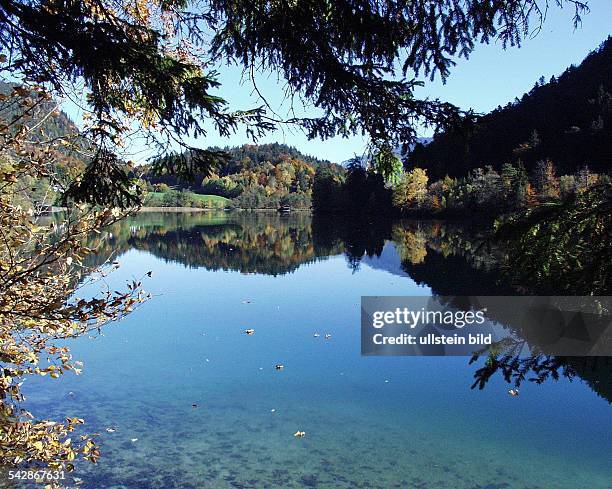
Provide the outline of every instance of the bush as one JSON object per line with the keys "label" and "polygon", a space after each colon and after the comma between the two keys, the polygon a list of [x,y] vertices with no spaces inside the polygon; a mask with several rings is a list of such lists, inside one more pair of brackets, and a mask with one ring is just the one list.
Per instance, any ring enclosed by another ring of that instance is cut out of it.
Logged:
{"label": "bush", "polygon": [[171,189],[170,188],[167,184],[163,183],[157,183],[153,185],[153,189],[155,192],[159,192],[164,193],[169,191]]}
{"label": "bush", "polygon": [[216,195],[228,198],[234,198],[242,193],[242,188],[226,176],[221,178],[206,178],[202,181],[201,188],[201,192],[205,194]]}
{"label": "bush", "polygon": [[163,195],[162,200],[162,206],[173,207],[185,207],[189,206],[189,197],[187,192],[182,191],[170,190]]}

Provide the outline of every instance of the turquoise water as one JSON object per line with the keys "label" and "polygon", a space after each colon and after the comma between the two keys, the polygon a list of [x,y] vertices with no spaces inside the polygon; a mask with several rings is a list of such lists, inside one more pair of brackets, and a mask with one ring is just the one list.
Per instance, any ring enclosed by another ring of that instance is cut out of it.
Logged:
{"label": "turquoise water", "polygon": [[[309,217],[172,215],[140,215],[114,229],[102,244],[101,254],[116,249],[122,267],[111,276],[113,288],[152,269],[154,274],[144,285],[155,297],[128,318],[103,330],[105,335],[71,342],[74,357],[85,362],[83,375],[30,383],[27,405],[37,415],[48,417],[78,416],[86,419],[85,431],[99,432],[102,457],[97,466],[79,464],[77,475],[83,488],[455,488],[459,489],[612,488],[612,430],[608,373],[592,373],[539,385],[523,383],[519,397],[509,397],[504,379],[494,377],[483,390],[471,389],[476,365],[468,365],[468,358],[389,357],[365,358],[360,355],[360,296],[365,295],[427,295],[453,283],[458,294],[494,283],[492,270],[483,257],[472,256],[461,230],[430,225],[398,224],[374,237],[337,235],[325,224],[312,223]],[[307,432],[303,439],[292,436],[297,430]],[[256,330],[251,337],[242,333],[248,327]]]}

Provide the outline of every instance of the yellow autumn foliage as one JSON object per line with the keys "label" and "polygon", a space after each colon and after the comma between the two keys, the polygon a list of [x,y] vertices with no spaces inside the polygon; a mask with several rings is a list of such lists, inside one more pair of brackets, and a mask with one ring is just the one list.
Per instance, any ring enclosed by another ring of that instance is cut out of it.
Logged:
{"label": "yellow autumn foliage", "polygon": [[[43,464],[50,468],[70,471],[77,457],[95,462],[101,454],[90,436],[82,435],[74,439],[69,436],[84,420],[75,417],[59,421],[39,419],[20,407],[24,397],[21,389],[24,379],[30,376],[46,376],[53,380],[68,372],[79,373],[81,364],[73,359],[67,346],[58,346],[58,341],[76,337],[119,319],[146,298],[138,282],[130,283],[126,292],[103,292],[100,296],[87,299],[76,299],[75,294],[89,283],[88,277],[104,275],[112,269],[112,264],[97,270],[84,266],[84,258],[94,251],[85,245],[87,236],[120,219],[125,214],[114,209],[94,209],[81,206],[61,215],[43,216],[38,211],[52,202],[36,202],[24,207],[19,198],[27,189],[23,187],[24,177],[53,179],[55,164],[64,154],[58,149],[72,143],[61,138],[46,140],[33,137],[37,126],[25,117],[17,124],[9,120],[3,120],[0,100],[0,213],[0,395],[0,465],[22,468]],[[11,96],[12,104],[17,100],[25,109],[45,98],[34,91],[16,90]]]}

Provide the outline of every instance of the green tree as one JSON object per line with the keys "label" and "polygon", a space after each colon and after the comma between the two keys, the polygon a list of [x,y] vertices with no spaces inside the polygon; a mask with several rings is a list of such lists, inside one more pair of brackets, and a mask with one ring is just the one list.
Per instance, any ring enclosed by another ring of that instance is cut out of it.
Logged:
{"label": "green tree", "polygon": [[506,203],[506,207],[510,209],[522,208],[527,202],[529,181],[526,170],[522,162],[520,160],[514,165],[510,163],[505,163],[502,168],[501,178],[505,196]]}
{"label": "green tree", "polygon": [[382,176],[385,182],[391,185],[395,185],[399,183],[402,177],[403,171],[403,164],[400,158],[396,155],[388,144],[383,144],[372,158],[372,166],[374,170]]}
{"label": "green tree", "polygon": [[189,201],[187,194],[185,191],[170,190],[164,194],[162,200],[164,206],[177,207],[183,207],[188,205]]}
{"label": "green tree", "polygon": [[609,265],[612,261],[612,253],[609,241],[609,233],[612,223],[612,186],[608,183],[594,185],[589,191],[575,193],[563,201],[529,209],[496,223],[496,238],[506,246],[508,260],[507,273],[513,280],[541,293],[556,293],[560,290],[569,295],[604,295],[610,292]]}

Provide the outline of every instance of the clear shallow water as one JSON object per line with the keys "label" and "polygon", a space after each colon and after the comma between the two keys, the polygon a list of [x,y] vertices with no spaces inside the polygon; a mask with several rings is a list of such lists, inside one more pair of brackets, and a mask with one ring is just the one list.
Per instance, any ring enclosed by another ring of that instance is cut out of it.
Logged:
{"label": "clear shallow water", "polygon": [[[30,384],[27,405],[35,414],[50,417],[76,416],[85,418],[87,432],[101,432],[102,458],[97,466],[79,465],[80,488],[391,488],[612,488],[612,428],[609,399],[609,374],[589,373],[586,378],[522,386],[519,398],[510,397],[503,379],[493,378],[484,390],[470,390],[476,367],[465,358],[365,358],[360,356],[359,305],[361,295],[425,295],[451,287],[456,294],[505,291],[503,285],[495,286],[487,260],[477,255],[461,230],[431,224],[398,224],[375,235],[346,232],[324,223],[312,223],[309,217],[147,214],[118,225],[101,247],[101,255],[115,248],[122,266],[111,278],[113,288],[152,269],[155,275],[144,284],[156,297],[97,339],[82,338],[70,344],[75,358],[84,361],[84,374]],[[298,429],[308,433],[304,439],[293,438]],[[241,333],[249,327],[257,331],[252,337]],[[273,368],[278,362],[286,365],[282,372]]]}

